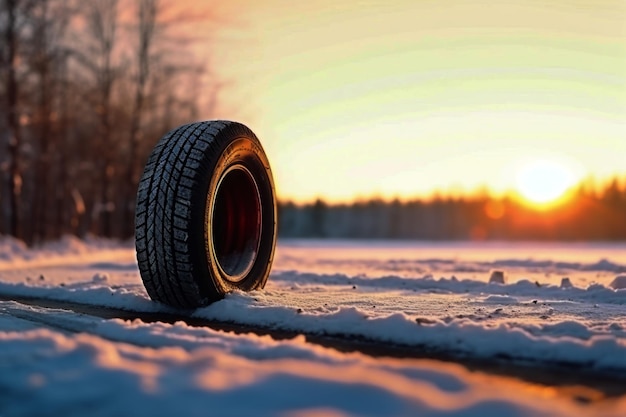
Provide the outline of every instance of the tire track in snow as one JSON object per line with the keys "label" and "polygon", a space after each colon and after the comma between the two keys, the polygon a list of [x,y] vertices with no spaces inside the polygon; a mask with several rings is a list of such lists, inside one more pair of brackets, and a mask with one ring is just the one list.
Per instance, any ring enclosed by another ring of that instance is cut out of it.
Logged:
{"label": "tire track in snow", "polygon": [[[626,377],[621,373],[602,371],[578,364],[549,362],[536,362],[520,361],[513,356],[503,356],[488,358],[476,358],[450,351],[430,349],[426,347],[412,346],[376,341],[344,334],[326,334],[299,332],[213,320],[166,312],[139,312],[43,298],[7,296],[0,293],[0,313],[8,314],[17,318],[72,333],[89,333],[117,342],[137,344],[126,340],[119,340],[94,332],[95,324],[91,324],[84,318],[119,319],[130,321],[139,320],[145,323],[154,323],[161,322],[171,324],[182,322],[193,327],[204,327],[219,331],[247,334],[251,333],[261,336],[269,335],[276,340],[290,339],[303,334],[306,342],[344,352],[356,352],[375,357],[391,357],[403,359],[430,359],[456,363],[464,366],[470,370],[517,378],[529,382],[555,387],[566,387],[578,386],[590,388],[607,397],[618,397],[626,394]],[[59,310],[79,314],[81,317],[64,316],[61,320],[57,315],[53,317],[45,313]],[[595,400],[592,398],[577,398],[583,402]]]}

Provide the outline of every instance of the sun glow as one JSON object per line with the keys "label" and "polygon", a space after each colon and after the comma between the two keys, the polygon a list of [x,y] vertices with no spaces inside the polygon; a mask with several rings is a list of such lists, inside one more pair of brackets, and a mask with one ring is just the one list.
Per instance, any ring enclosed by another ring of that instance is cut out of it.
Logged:
{"label": "sun glow", "polygon": [[518,193],[528,202],[538,207],[546,207],[552,205],[565,198],[568,190],[577,183],[577,179],[573,172],[564,165],[552,160],[536,160],[524,165],[519,171],[516,177],[516,185]]}
{"label": "sun glow", "polygon": [[[280,199],[306,203],[321,197],[327,202],[346,203],[375,196],[390,199],[424,198],[453,188],[470,191],[484,186],[497,195],[513,189],[525,203],[534,207],[562,192],[564,185],[538,186],[516,186],[517,162],[545,159],[561,164],[578,175],[579,169],[601,180],[623,173],[626,150],[624,111],[626,105],[625,72],[624,0],[581,1],[577,0],[483,2],[472,0],[448,0],[430,1],[400,0],[344,1],[233,0],[213,3],[229,10],[222,16],[240,16],[244,25],[219,25],[227,42],[201,43],[202,51],[210,51],[218,75],[227,81],[219,91],[219,105],[210,118],[236,119],[249,125],[261,139],[270,160]],[[495,205],[490,214],[499,215]]]}

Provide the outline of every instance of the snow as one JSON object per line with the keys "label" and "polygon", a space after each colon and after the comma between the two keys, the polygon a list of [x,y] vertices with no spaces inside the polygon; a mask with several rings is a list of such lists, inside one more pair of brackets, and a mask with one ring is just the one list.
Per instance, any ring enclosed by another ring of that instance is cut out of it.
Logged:
{"label": "snow", "polygon": [[[0,416],[43,415],[229,415],[351,416],[356,415],[485,415],[626,415],[626,395],[602,399],[600,392],[571,388],[563,389],[469,370],[460,365],[431,360],[375,358],[356,353],[343,353],[308,343],[302,335],[285,341],[252,334],[234,334],[190,325],[102,319],[63,310],[31,306],[15,301],[0,301]],[[489,361],[502,357],[540,372],[554,363],[620,377],[626,370],[626,244],[550,244],[309,241],[280,241],[272,274],[265,290],[248,293],[235,292],[217,303],[191,313],[194,317],[291,332],[351,338],[433,354],[442,352],[453,357]],[[4,297],[35,297],[146,312],[172,312],[169,308],[149,300],[139,277],[131,243],[67,238],[32,251],[14,239],[2,238],[0,242],[0,294]]]}
{"label": "snow", "polygon": [[619,275],[608,285],[612,288],[616,290],[626,289],[626,275]]}
{"label": "snow", "polygon": [[[421,362],[419,366],[391,360],[374,360],[358,355],[342,355],[330,351],[308,347],[299,339],[279,343],[253,336],[234,337],[209,331],[188,335],[184,325],[171,326],[157,325],[149,329],[134,323],[112,322],[101,332],[116,337],[115,342],[87,333],[69,336],[46,329],[2,333],[3,359],[0,365],[0,383],[6,415],[92,415],[145,415],[160,416],[183,415],[258,416],[289,415],[372,415],[550,415],[554,409],[567,414],[586,410],[563,401],[555,401],[548,395],[533,395],[531,388],[522,386],[524,393],[511,392],[505,387],[492,387],[488,377],[473,375],[459,367]],[[37,362],[36,366],[29,365],[28,360]],[[6,395],[14,399],[7,403]],[[133,344],[123,341],[126,336]]]}
{"label": "snow", "polygon": [[503,271],[499,270],[493,270],[490,275],[489,282],[490,283],[501,284],[505,284],[505,275]]}

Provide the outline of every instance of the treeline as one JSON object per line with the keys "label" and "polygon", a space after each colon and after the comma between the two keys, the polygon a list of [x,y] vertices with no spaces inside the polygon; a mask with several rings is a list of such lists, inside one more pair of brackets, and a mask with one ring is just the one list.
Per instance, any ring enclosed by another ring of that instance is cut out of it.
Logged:
{"label": "treeline", "polygon": [[181,37],[176,26],[186,20],[161,0],[0,0],[0,234],[10,234],[31,243],[68,234],[83,235],[89,233],[114,237],[132,236],[136,187],[146,158],[156,140],[173,127],[198,118],[198,103],[201,96],[207,106],[202,109],[202,116],[210,115],[216,92],[198,90],[207,69],[195,63],[190,51],[193,44]]}
{"label": "treeline", "polygon": [[494,199],[486,195],[460,198],[434,198],[429,200],[387,201],[377,199],[349,204],[330,205],[320,200],[310,204],[299,205],[289,202],[281,203],[279,209],[279,232],[282,237],[347,238],[451,240],[562,240],[571,241],[594,240],[626,240],[626,184],[616,179],[598,190],[588,186],[580,186],[566,203],[542,210],[530,206],[513,197]]}

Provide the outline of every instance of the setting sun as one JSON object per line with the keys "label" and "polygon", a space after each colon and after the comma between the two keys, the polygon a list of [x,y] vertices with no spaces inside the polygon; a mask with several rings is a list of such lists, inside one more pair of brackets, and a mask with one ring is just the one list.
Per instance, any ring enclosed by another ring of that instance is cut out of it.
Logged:
{"label": "setting sun", "polygon": [[624,114],[626,99],[624,60],[626,49],[624,26],[625,2],[618,0],[594,1],[554,0],[549,8],[543,2],[532,0],[487,3],[465,0],[413,1],[351,1],[315,0],[305,2],[232,0],[219,5],[248,24],[236,26],[237,36],[209,51],[215,52],[220,71],[229,81],[220,92],[223,110],[214,117],[234,118],[251,126],[263,142],[272,166],[280,199],[311,202],[320,197],[329,202],[348,202],[367,197],[398,198],[428,197],[437,191],[462,190],[470,192],[485,185],[494,194],[521,188],[529,201],[548,201],[557,197],[569,184],[567,171],[547,167],[545,182],[540,173],[521,175],[542,178],[516,187],[517,160],[528,155],[554,155],[553,161],[567,160],[601,181],[623,172],[626,149]]}
{"label": "setting sun", "polygon": [[516,177],[516,183],[517,189],[521,196],[529,202],[538,205],[544,205],[552,203],[563,197],[568,190],[577,182],[577,179],[570,169],[557,162],[549,160],[536,160],[525,165],[521,168]]}

